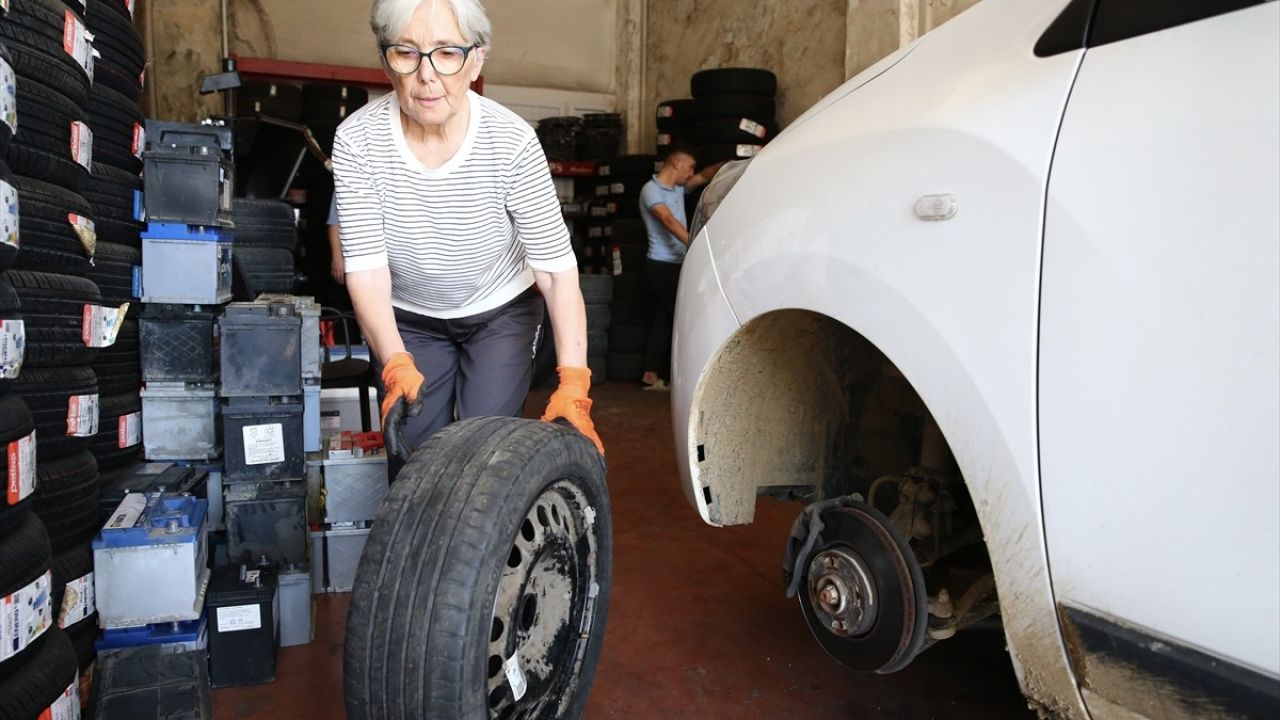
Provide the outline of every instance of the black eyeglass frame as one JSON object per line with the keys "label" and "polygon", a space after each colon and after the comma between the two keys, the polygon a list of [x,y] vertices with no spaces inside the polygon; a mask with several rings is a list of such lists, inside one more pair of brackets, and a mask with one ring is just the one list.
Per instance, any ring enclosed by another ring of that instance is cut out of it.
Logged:
{"label": "black eyeglass frame", "polygon": [[[460,73],[464,68],[471,52],[480,47],[479,43],[468,46],[441,46],[425,52],[409,45],[397,44],[380,44],[379,46],[383,60],[391,71],[398,75],[406,76],[414,74],[419,71],[423,58],[427,59],[435,73],[443,77],[449,77]],[[446,49],[463,51],[463,58],[458,70],[448,73],[440,71],[435,64],[432,56],[435,52]],[[393,67],[386,53],[393,48],[401,48],[417,54],[418,59],[413,69],[407,72],[401,72]]]}

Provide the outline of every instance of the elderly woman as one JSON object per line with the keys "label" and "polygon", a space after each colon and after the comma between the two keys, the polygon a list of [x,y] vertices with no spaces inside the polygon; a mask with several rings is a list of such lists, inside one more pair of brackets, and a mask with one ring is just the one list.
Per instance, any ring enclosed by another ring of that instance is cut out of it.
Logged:
{"label": "elderly woman", "polygon": [[452,421],[480,415],[519,416],[531,382],[532,358],[546,306],[557,347],[559,383],[542,420],[566,419],[604,451],[589,415],[590,372],[586,367],[586,319],[574,255],[543,151],[528,123],[498,104],[468,89],[479,76],[490,44],[491,25],[479,0],[372,0],[371,23],[393,91],[349,117],[337,131],[332,157],[347,287],[361,328],[383,372],[382,420],[399,401],[410,404],[403,435],[412,448]]}

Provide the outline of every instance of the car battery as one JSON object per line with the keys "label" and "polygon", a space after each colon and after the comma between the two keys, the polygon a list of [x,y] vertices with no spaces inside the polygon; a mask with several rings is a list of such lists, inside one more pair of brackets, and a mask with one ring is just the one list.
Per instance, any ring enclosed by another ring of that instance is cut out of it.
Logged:
{"label": "car battery", "polygon": [[99,651],[94,667],[92,690],[89,702],[91,717],[97,720],[212,720],[212,712],[207,654],[202,650],[194,651],[182,650],[176,645],[146,645],[135,647]]}
{"label": "car battery", "polygon": [[207,646],[207,621],[204,615],[192,621],[160,623],[124,628],[106,629],[93,645],[98,653],[109,650],[150,645],[163,646],[168,652],[203,651]]}
{"label": "car battery", "polygon": [[105,629],[198,619],[202,611],[208,579],[207,502],[190,496],[132,493],[127,495],[93,543],[95,592],[100,627]]}
{"label": "car battery", "polygon": [[234,148],[231,128],[208,124],[185,124],[148,119],[145,124],[144,175],[147,179],[147,190],[144,195],[145,219],[151,222],[161,222],[228,227],[232,225],[232,197],[234,190]]}
{"label": "car battery", "polygon": [[214,384],[174,383],[149,383],[140,392],[142,408],[144,456],[149,460],[205,460],[220,457],[222,449],[221,423],[218,422],[219,405]]}
{"label": "car battery", "polygon": [[225,398],[256,398],[270,396],[302,396],[301,357],[301,319],[293,303],[278,301],[236,302],[227,306],[220,321],[221,363],[221,396]]}
{"label": "car battery", "polygon": [[315,636],[312,621],[312,586],[310,569],[306,563],[282,566],[278,575],[280,631],[280,646],[285,647],[309,644]]}
{"label": "car battery", "polygon": [[[186,467],[170,462],[141,463],[128,472],[101,488],[99,493],[102,524],[104,526],[119,505],[129,493],[150,494],[163,491],[172,495],[190,495],[200,498],[206,498],[208,472],[191,467]],[[210,517],[213,510],[210,505]]]}
{"label": "car battery", "polygon": [[271,398],[263,399],[235,398],[226,401],[221,410],[225,440],[225,481],[229,483],[301,480],[305,475],[305,460],[303,420],[304,408],[301,398]]}
{"label": "car battery", "polygon": [[275,678],[277,650],[279,646],[279,611],[276,575],[268,568],[252,568],[240,563],[217,569],[210,583],[207,605],[209,617],[208,650],[211,686],[216,688],[272,682]]}
{"label": "car battery", "polygon": [[257,297],[257,303],[292,303],[300,319],[300,357],[301,375],[304,380],[320,381],[321,376],[321,337],[320,326],[321,306],[315,302],[314,297],[279,294],[262,294]]}
{"label": "car battery", "polygon": [[142,302],[199,305],[216,305],[229,302],[232,296],[232,270],[233,234],[230,230],[208,226],[150,223],[141,235],[143,253]]}
{"label": "car battery", "polygon": [[324,490],[323,496],[324,522],[333,524],[370,521],[375,517],[389,489],[387,456],[380,451],[366,455],[352,455],[345,457],[329,457],[322,462]]}
{"label": "car battery", "polygon": [[[323,388],[321,392],[320,427],[322,438],[345,431],[352,432],[362,432],[362,417],[360,409],[359,388]],[[380,411],[376,392],[371,388],[368,392],[368,416],[370,420],[370,430],[380,430]]]}
{"label": "car battery", "polygon": [[323,446],[321,427],[321,390],[320,381],[304,379],[303,396],[303,444],[305,452],[313,452],[320,451]]}
{"label": "car battery", "polygon": [[224,487],[224,502],[227,530],[228,556],[232,563],[266,558],[279,566],[307,562],[306,489],[303,481],[285,483],[234,484]]}
{"label": "car battery", "polygon": [[353,588],[357,570],[370,530],[369,526],[361,524],[348,526],[326,526],[310,533],[312,545],[312,582],[314,593],[335,593],[350,592]]}
{"label": "car battery", "polygon": [[313,452],[306,455],[306,472],[305,476],[307,499],[307,519],[308,525],[320,525],[323,521],[323,483],[322,474],[324,453]]}
{"label": "car battery", "polygon": [[221,307],[204,305],[182,305],[165,303],[147,305],[139,321],[142,375],[145,382],[213,382],[217,379],[219,354],[216,319]]}

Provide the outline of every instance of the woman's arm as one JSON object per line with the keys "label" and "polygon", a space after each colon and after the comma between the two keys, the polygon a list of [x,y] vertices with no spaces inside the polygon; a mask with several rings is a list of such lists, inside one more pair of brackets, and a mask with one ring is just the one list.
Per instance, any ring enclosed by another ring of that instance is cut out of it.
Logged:
{"label": "woman's arm", "polygon": [[579,283],[577,267],[557,272],[535,272],[535,281],[545,300],[549,314],[557,353],[557,365],[561,367],[587,367],[586,325],[585,306]]}
{"label": "woman's arm", "polygon": [[403,341],[398,332],[391,303],[391,281],[388,266],[346,273],[347,287],[360,328],[374,356],[384,367],[395,353],[406,351]]}

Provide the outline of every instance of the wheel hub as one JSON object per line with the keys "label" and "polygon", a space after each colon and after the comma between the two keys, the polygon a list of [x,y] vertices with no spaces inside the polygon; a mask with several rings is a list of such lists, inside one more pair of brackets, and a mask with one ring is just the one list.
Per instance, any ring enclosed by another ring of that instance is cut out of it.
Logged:
{"label": "wheel hub", "polygon": [[873,585],[865,564],[855,552],[842,548],[824,550],[814,557],[808,568],[808,592],[820,621],[829,631],[840,637],[855,637],[863,634],[874,624],[877,612]]}

